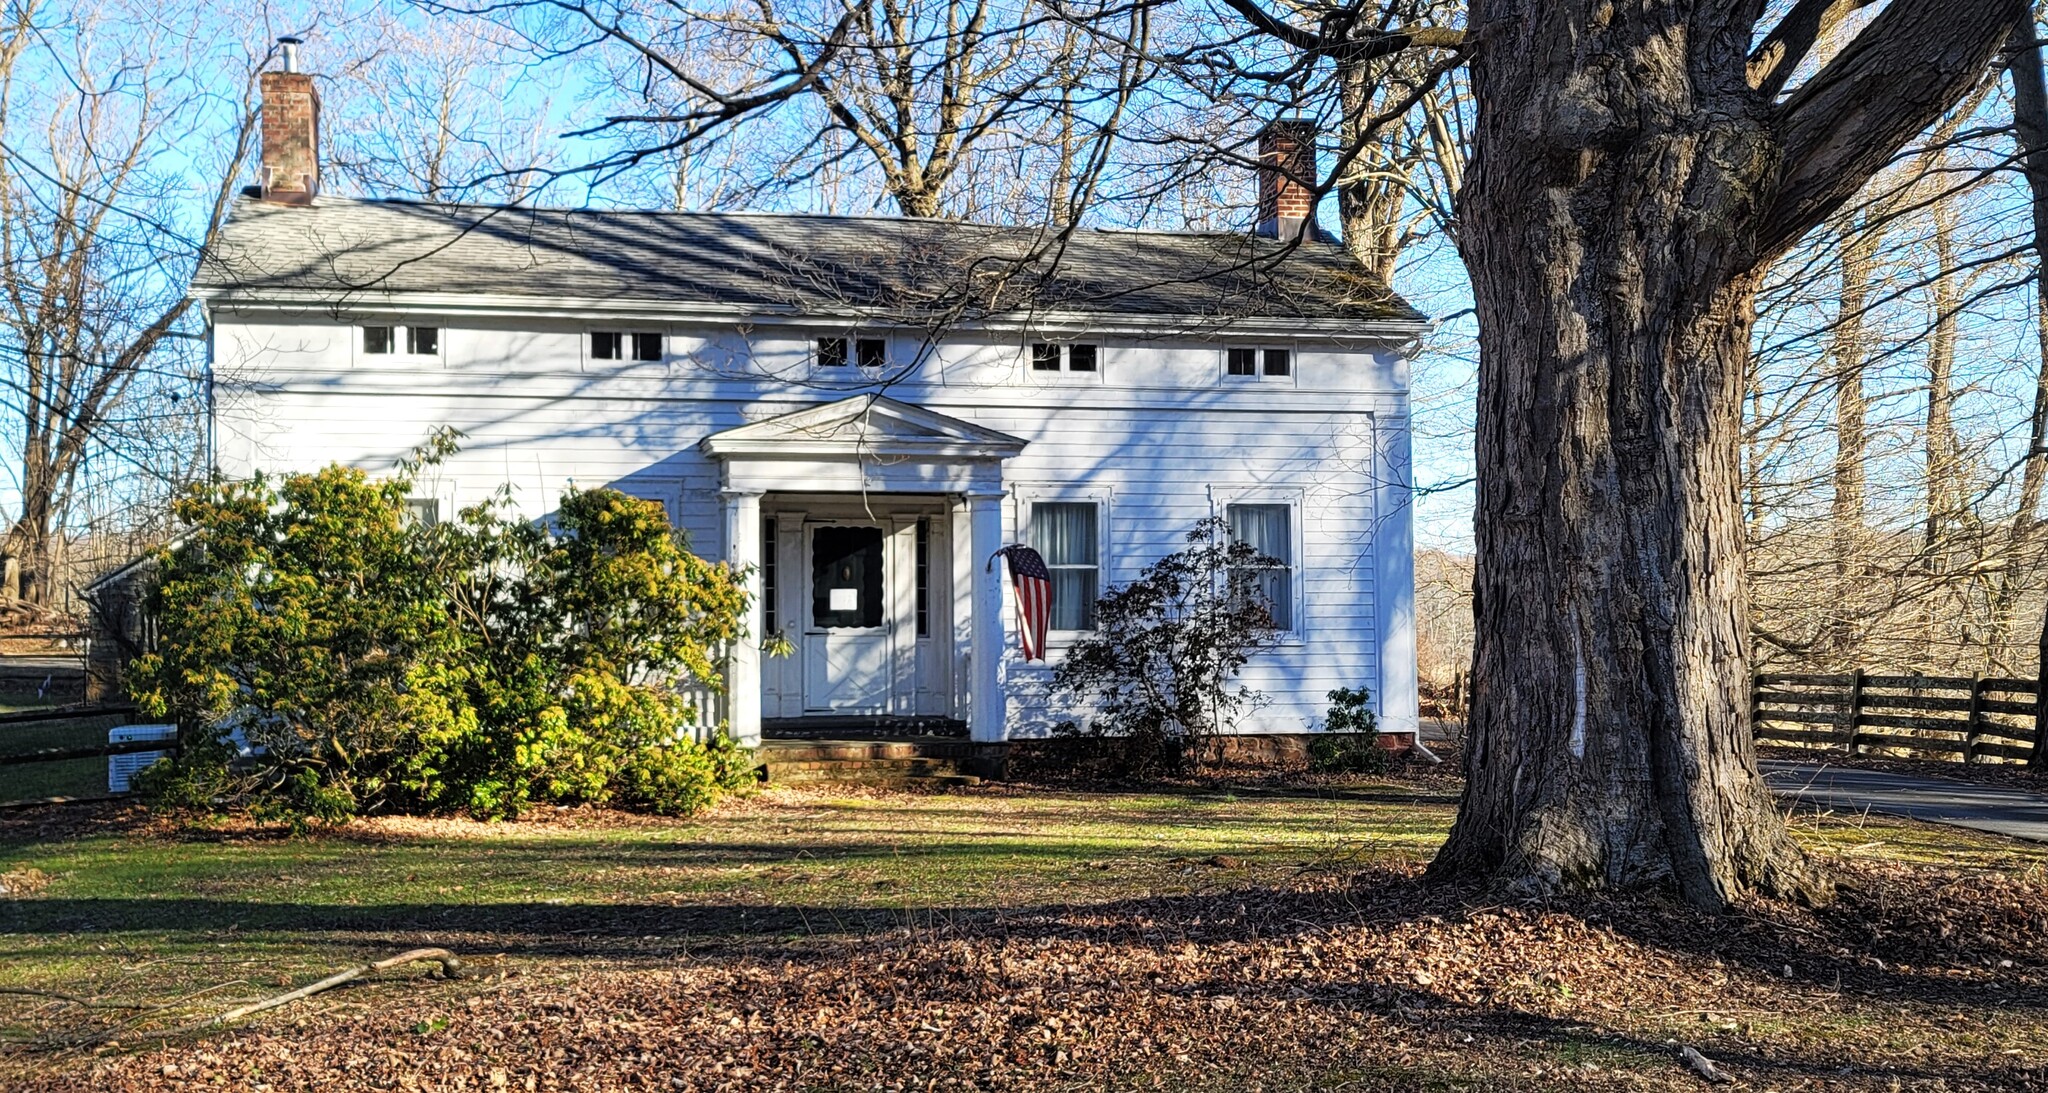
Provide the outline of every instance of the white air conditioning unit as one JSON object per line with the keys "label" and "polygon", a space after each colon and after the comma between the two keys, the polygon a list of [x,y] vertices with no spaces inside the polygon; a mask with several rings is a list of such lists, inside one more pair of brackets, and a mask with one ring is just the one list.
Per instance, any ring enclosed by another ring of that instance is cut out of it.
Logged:
{"label": "white air conditioning unit", "polygon": [[[166,750],[152,750],[108,756],[108,792],[117,794],[131,792],[133,776],[159,760],[172,754]],[[110,745],[151,742],[175,742],[177,735],[177,726],[169,724],[141,724],[116,727],[109,730],[108,741]]]}

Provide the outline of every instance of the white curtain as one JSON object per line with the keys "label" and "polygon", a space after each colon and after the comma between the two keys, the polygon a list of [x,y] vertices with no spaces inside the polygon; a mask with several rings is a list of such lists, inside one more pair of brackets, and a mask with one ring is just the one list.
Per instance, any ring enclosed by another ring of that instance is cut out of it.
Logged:
{"label": "white curtain", "polygon": [[1053,593],[1050,626],[1056,630],[1085,630],[1094,626],[1094,603],[1098,595],[1099,560],[1098,509],[1093,502],[1036,503],[1032,510],[1032,545],[1040,552],[1052,575]]}
{"label": "white curtain", "polygon": [[1261,570],[1258,583],[1276,627],[1283,630],[1292,630],[1292,595],[1291,584],[1292,544],[1290,507],[1283,504],[1241,504],[1228,506],[1227,514],[1232,536],[1279,563]]}

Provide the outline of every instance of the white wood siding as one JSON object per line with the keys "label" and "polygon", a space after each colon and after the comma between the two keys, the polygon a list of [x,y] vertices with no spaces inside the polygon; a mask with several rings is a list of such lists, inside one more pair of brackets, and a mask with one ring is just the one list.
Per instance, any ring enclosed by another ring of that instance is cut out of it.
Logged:
{"label": "white wood siding", "polygon": [[[892,336],[892,355],[907,373],[888,382],[886,394],[1030,441],[1004,468],[1006,537],[1020,533],[1019,495],[1107,495],[1104,585],[1126,582],[1157,557],[1178,547],[1191,525],[1234,501],[1290,500],[1296,507],[1301,637],[1260,654],[1246,678],[1272,700],[1248,726],[1261,731],[1300,731],[1319,723],[1331,687],[1369,685],[1380,703],[1384,729],[1415,727],[1406,368],[1399,346],[1296,341],[1294,374],[1285,381],[1232,381],[1221,374],[1226,337],[1103,338],[1099,376],[1033,373],[1024,336],[959,335],[933,351],[911,336]],[[718,464],[696,449],[708,434],[876,386],[818,377],[809,350],[818,330],[662,327],[670,351],[663,362],[590,361],[587,330],[653,327],[373,315],[356,321],[441,326],[441,352],[432,358],[363,355],[356,326],[327,318],[215,312],[215,460],[227,472],[309,468],[335,460],[381,472],[443,425],[467,434],[460,453],[421,482],[445,507],[476,502],[508,483],[523,515],[545,515],[566,486],[611,486],[664,501],[698,552],[722,552]],[[1011,620],[1011,652],[1004,666],[1011,735],[1037,735],[1065,714],[1045,697],[1046,668],[1017,661]]]}

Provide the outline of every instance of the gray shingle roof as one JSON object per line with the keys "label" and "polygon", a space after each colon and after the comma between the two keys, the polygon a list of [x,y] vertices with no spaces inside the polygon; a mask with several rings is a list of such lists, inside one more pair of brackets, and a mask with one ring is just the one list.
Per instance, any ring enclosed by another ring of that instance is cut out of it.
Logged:
{"label": "gray shingle roof", "polygon": [[195,276],[195,293],[257,299],[278,293],[347,299],[388,294],[479,294],[731,306],[781,314],[969,318],[1040,311],[1145,316],[1415,321],[1422,317],[1336,245],[1316,241],[1293,246],[1240,234],[1083,230],[1074,233],[1055,261],[1041,253],[1053,240],[1043,231],[923,219],[545,209],[323,198],[312,208],[268,204],[244,197]]}

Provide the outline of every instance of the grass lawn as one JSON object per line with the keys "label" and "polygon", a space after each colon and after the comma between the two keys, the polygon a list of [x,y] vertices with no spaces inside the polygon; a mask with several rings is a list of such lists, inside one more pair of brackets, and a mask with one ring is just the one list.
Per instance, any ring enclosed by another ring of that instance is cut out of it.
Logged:
{"label": "grass lawn", "polygon": [[[1904,822],[1798,817],[1795,828],[1858,885],[1826,913],[1768,906],[1713,920],[1647,900],[1519,906],[1419,883],[1416,876],[1453,817],[1449,799],[1394,780],[1319,791],[1108,793],[1004,786],[937,794],[779,789],[689,822],[565,812],[518,824],[382,819],[298,840],[240,828],[182,831],[113,809],[84,824],[76,808],[0,819],[0,882],[30,895],[0,899],[0,988],[94,998],[94,1010],[41,994],[0,994],[0,1033],[25,1046],[0,1056],[0,1086],[125,1089],[204,1083],[332,1090],[414,1084],[421,1088],[1660,1088],[1697,1083],[1676,1053],[1691,1044],[1755,1088],[2007,1088],[2047,1080],[2048,958],[2040,901],[2048,848]],[[425,944],[454,948],[474,974],[448,983],[409,967],[252,1019],[232,1037],[147,1035],[361,962]],[[108,1031],[118,1042],[52,1052],[52,1041]],[[128,1003],[170,1004],[162,1012],[103,1008]]]}

